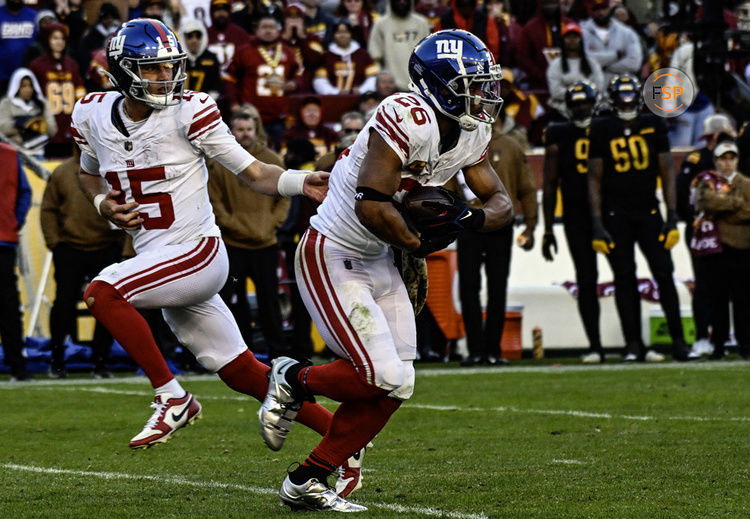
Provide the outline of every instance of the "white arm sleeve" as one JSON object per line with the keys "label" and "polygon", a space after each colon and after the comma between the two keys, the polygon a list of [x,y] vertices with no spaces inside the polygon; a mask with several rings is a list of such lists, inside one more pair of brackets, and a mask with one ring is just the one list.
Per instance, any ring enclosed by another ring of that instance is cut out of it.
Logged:
{"label": "white arm sleeve", "polygon": [[198,145],[205,155],[216,160],[230,171],[236,175],[243,171],[257,159],[244,149],[230,132],[226,124],[222,122],[202,139]]}

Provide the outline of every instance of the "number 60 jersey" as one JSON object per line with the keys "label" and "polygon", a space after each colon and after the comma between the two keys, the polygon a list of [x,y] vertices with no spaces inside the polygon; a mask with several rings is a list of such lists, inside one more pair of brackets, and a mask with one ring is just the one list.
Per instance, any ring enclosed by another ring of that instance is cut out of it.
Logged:
{"label": "number 60 jersey", "polygon": [[485,159],[492,131],[491,124],[482,124],[474,131],[461,130],[457,144],[445,153],[439,154],[440,134],[436,114],[431,106],[418,94],[397,93],[383,100],[372,117],[359,134],[354,144],[342,153],[335,165],[329,181],[329,191],[317,214],[311,218],[311,226],[331,240],[366,255],[378,256],[389,247],[360,223],[354,211],[355,195],[359,170],[368,151],[368,144],[371,131],[377,132],[401,159],[401,184],[394,198],[400,200],[409,190],[418,185],[442,186],[461,169],[478,163]]}
{"label": "number 60 jersey", "polygon": [[203,156],[213,157],[236,175],[256,160],[237,143],[222,120],[215,102],[206,94],[186,91],[180,103],[160,110],[154,110],[146,120],[134,123],[123,112],[123,96],[117,92],[91,93],[77,102],[73,111],[71,129],[76,143],[81,149],[81,166],[84,171],[105,178],[111,189],[121,190],[118,203],[138,202],[143,222],[141,228],[130,232],[136,252],[198,239],[205,236],[221,236],[215,222],[207,191],[208,174]]}

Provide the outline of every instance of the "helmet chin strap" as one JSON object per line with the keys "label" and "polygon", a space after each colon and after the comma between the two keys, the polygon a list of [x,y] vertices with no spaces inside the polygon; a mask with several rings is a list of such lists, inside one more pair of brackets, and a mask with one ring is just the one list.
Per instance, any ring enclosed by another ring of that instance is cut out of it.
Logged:
{"label": "helmet chin strap", "polygon": [[464,113],[463,115],[459,116],[457,120],[461,129],[468,131],[475,131],[478,127],[478,121],[469,115]]}

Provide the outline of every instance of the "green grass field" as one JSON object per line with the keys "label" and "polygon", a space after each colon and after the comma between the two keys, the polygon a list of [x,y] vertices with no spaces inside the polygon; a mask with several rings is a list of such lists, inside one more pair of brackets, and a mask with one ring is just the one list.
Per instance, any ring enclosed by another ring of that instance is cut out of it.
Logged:
{"label": "green grass field", "polygon": [[[502,368],[418,368],[416,395],[394,415],[365,458],[364,487],[351,499],[370,508],[357,517],[541,518],[582,517],[621,518],[748,517],[750,510],[750,363],[740,361],[686,364],[578,366],[572,360],[563,366],[524,365]],[[129,451],[127,442],[149,418],[152,392],[145,378],[132,377],[103,381],[74,377],[61,381],[41,380],[26,384],[0,381],[0,518],[48,517],[165,518],[169,517],[264,518],[291,516],[292,512],[279,506],[276,493],[289,463],[302,460],[317,441],[317,435],[297,424],[281,452],[266,449],[257,431],[257,402],[232,392],[213,376],[183,378],[183,384],[204,404],[203,418],[167,443],[144,451]]]}

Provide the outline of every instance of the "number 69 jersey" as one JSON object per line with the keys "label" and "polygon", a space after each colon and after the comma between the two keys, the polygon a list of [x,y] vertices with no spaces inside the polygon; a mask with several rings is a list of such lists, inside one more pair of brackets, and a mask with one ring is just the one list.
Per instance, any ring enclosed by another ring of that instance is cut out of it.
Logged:
{"label": "number 69 jersey", "polygon": [[442,186],[462,168],[474,165],[485,159],[491,135],[491,124],[482,124],[474,131],[461,130],[457,144],[450,151],[439,154],[440,134],[436,114],[432,107],[418,94],[397,93],[383,100],[352,146],[343,152],[334,166],[329,182],[329,191],[318,212],[311,220],[311,226],[331,240],[367,255],[381,255],[389,246],[364,227],[359,221],[354,210],[358,174],[368,150],[368,144],[371,131],[377,132],[401,159],[401,185],[393,198],[400,201],[408,191],[418,185]]}
{"label": "number 69 jersey", "polygon": [[143,223],[140,229],[130,232],[136,252],[189,241],[208,236],[221,236],[215,221],[207,190],[208,173],[203,158],[204,154],[215,158],[236,175],[256,160],[238,144],[221,118],[216,104],[207,94],[186,92],[179,104],[153,111],[146,120],[134,123],[123,114],[123,96],[116,92],[90,93],[75,104],[71,129],[76,143],[82,151],[81,164],[83,171],[105,178],[111,189],[120,190],[119,203],[137,202]]}

